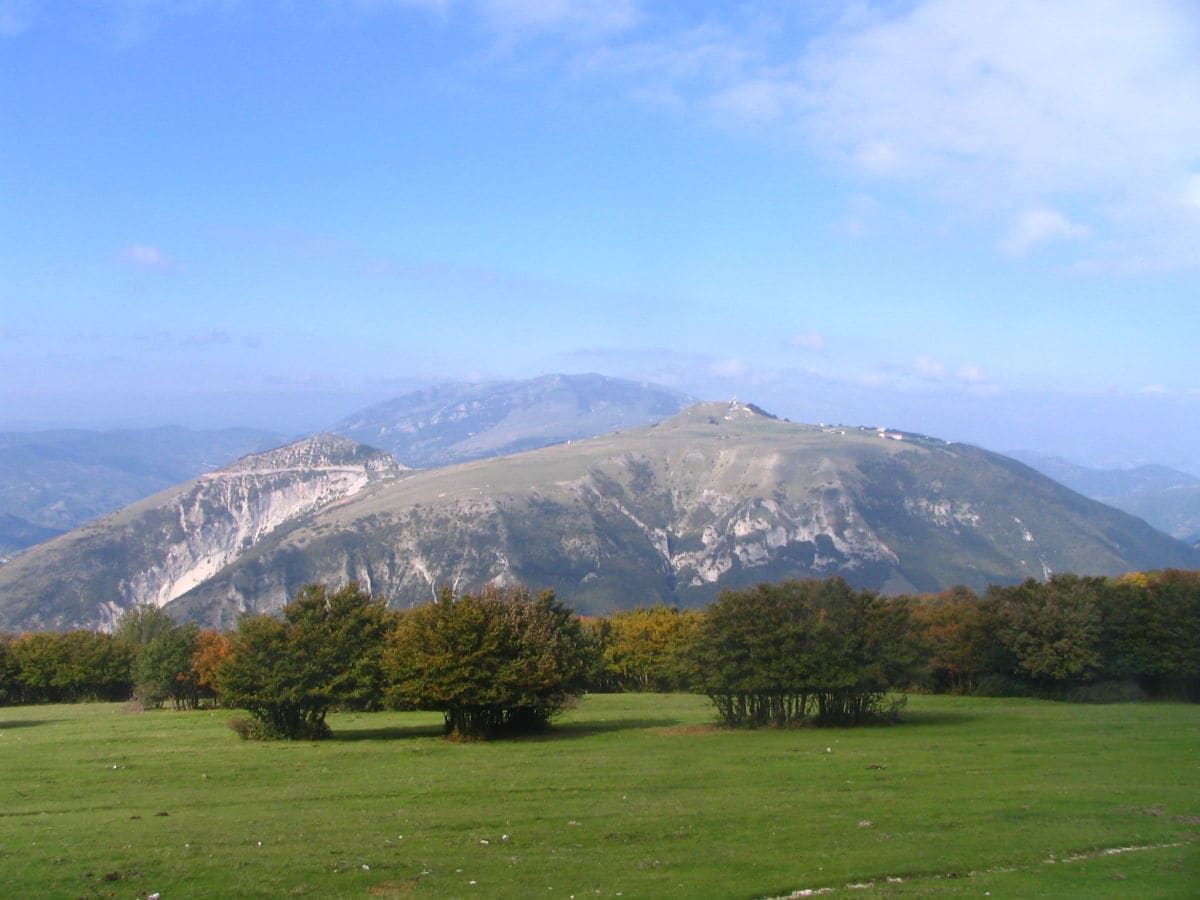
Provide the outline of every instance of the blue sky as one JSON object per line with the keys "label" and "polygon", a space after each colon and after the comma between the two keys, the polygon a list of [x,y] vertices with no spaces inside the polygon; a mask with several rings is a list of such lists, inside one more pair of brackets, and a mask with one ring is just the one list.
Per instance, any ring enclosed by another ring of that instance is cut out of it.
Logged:
{"label": "blue sky", "polygon": [[899,427],[1002,449],[1034,448],[1099,465],[1159,461],[1200,471],[1200,6],[1155,0],[691,3],[579,0],[0,0],[0,428],[127,424],[252,425],[297,431],[324,426],[363,405],[433,381],[588,371],[658,381],[707,399],[738,396],[794,419]]}

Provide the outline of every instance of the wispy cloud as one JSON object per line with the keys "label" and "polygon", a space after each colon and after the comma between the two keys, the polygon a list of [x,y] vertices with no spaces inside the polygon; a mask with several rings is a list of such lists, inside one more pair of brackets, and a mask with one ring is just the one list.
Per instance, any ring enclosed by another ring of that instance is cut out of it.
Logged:
{"label": "wispy cloud", "polygon": [[965,364],[959,368],[958,373],[960,380],[968,384],[981,385],[986,383],[987,379],[983,369],[977,365],[971,364]]}
{"label": "wispy cloud", "polygon": [[1097,0],[1087,4],[1040,0],[979,0],[968,5],[948,0],[927,0],[901,15],[834,33],[804,60],[804,80],[813,90],[795,122],[822,147],[872,176],[900,179],[943,200],[975,208],[986,216],[1007,216],[1013,206],[1037,209],[1047,197],[1058,197],[1091,222],[1048,210],[1029,214],[1001,244],[1003,252],[1021,254],[1045,239],[1085,236],[1090,226],[1114,231],[1113,248],[1138,240],[1151,212],[1164,206],[1165,185],[1179,180],[1200,154],[1200,19],[1194,7],[1168,1]]}
{"label": "wispy cloud", "polygon": [[714,361],[709,365],[708,370],[710,374],[724,378],[742,378],[749,372],[749,367],[742,359],[735,357]]}
{"label": "wispy cloud", "polygon": [[822,333],[815,331],[796,333],[789,338],[787,342],[790,346],[806,350],[821,351],[825,349],[826,343],[825,337]]}
{"label": "wispy cloud", "polygon": [[157,246],[149,244],[133,244],[122,249],[119,254],[120,259],[130,265],[140,269],[161,271],[169,269],[174,265],[173,261]]}
{"label": "wispy cloud", "polygon": [[1015,257],[1024,256],[1040,245],[1057,240],[1080,240],[1089,237],[1091,233],[1090,228],[1071,222],[1060,212],[1050,209],[1032,209],[1024,212],[1016,219],[1008,233],[1000,243],[1000,248],[1006,255]]}
{"label": "wispy cloud", "polygon": [[933,381],[939,381],[945,378],[946,372],[944,364],[940,360],[927,356],[918,356],[913,363],[913,372],[921,379]]}
{"label": "wispy cloud", "polygon": [[[642,28],[581,57],[575,70],[626,80],[631,94],[725,123],[792,134],[823,156],[840,164],[848,178],[902,185],[924,200],[947,204],[995,230],[1000,251],[1017,257],[1050,240],[1104,235],[1104,243],[1079,249],[1100,256],[1155,257],[1169,265],[1200,265],[1200,13],[1193,4],[1168,0],[973,0],[919,0],[907,4],[857,3],[845,6],[840,19],[817,23],[816,34],[798,40],[795,28],[763,28],[771,10],[764,4],[737,5],[684,28]],[[789,16],[815,15],[809,9],[776,15],[787,24]]]}

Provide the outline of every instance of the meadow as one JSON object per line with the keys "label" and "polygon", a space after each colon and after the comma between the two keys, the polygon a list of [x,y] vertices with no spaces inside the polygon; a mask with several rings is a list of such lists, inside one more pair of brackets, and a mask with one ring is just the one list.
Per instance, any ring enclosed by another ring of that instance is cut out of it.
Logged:
{"label": "meadow", "polygon": [[712,728],[713,710],[702,696],[587,695],[544,736],[491,743],[450,743],[440,737],[441,716],[422,713],[337,714],[329,718],[335,737],[325,742],[243,742],[226,725],[233,711],[127,713],[119,703],[0,708],[0,894],[15,897],[186,897],[306,895],[316,897],[773,897],[827,890],[834,896],[1193,897],[1200,895],[1200,706],[1181,704],[1072,705],[1033,700],[911,696],[902,724],[890,727],[729,731]]}

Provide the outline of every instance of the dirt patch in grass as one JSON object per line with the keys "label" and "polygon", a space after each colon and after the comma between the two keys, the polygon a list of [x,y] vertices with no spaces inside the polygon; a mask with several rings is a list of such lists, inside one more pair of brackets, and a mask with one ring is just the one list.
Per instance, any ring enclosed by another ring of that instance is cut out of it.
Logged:
{"label": "dirt patch in grass", "polygon": [[368,887],[367,892],[370,896],[383,897],[404,897],[412,895],[417,889],[419,882],[419,878],[411,878],[401,881],[386,881]]}
{"label": "dirt patch in grass", "polygon": [[725,733],[727,730],[715,724],[706,724],[702,725],[671,726],[663,727],[659,727],[648,729],[651,733],[666,735],[679,735],[710,734]]}

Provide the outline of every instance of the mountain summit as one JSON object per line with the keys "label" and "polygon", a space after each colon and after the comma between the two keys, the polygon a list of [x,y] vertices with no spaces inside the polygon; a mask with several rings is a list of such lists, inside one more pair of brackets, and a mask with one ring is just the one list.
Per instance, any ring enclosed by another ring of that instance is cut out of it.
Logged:
{"label": "mountain summit", "polygon": [[229,627],[241,610],[277,610],[305,583],[358,581],[400,607],[428,601],[442,585],[462,590],[517,582],[554,589],[577,610],[595,613],[656,602],[694,606],[710,601],[721,588],[799,577],[841,575],[857,586],[892,592],[937,591],[962,583],[976,588],[1062,572],[1105,574],[1164,567],[1200,568],[1200,554],[1132,517],[1085,498],[1011,459],[975,447],[887,429],[807,425],[778,420],[749,403],[696,404],[657,424],[506,456],[424,471],[402,470],[381,453],[346,442],[336,454],[303,443],[244,461],[32,550],[0,570],[0,625],[85,624],[87,615],[112,617],[121,605],[143,599],[165,604],[178,617]]}
{"label": "mountain summit", "polygon": [[671,416],[693,402],[692,398],[661,386],[592,374],[574,375],[552,374],[524,381],[443,384],[371,406],[339,422],[332,430],[367,445],[386,449],[405,465],[423,468],[434,467],[507,454],[652,423]]}

